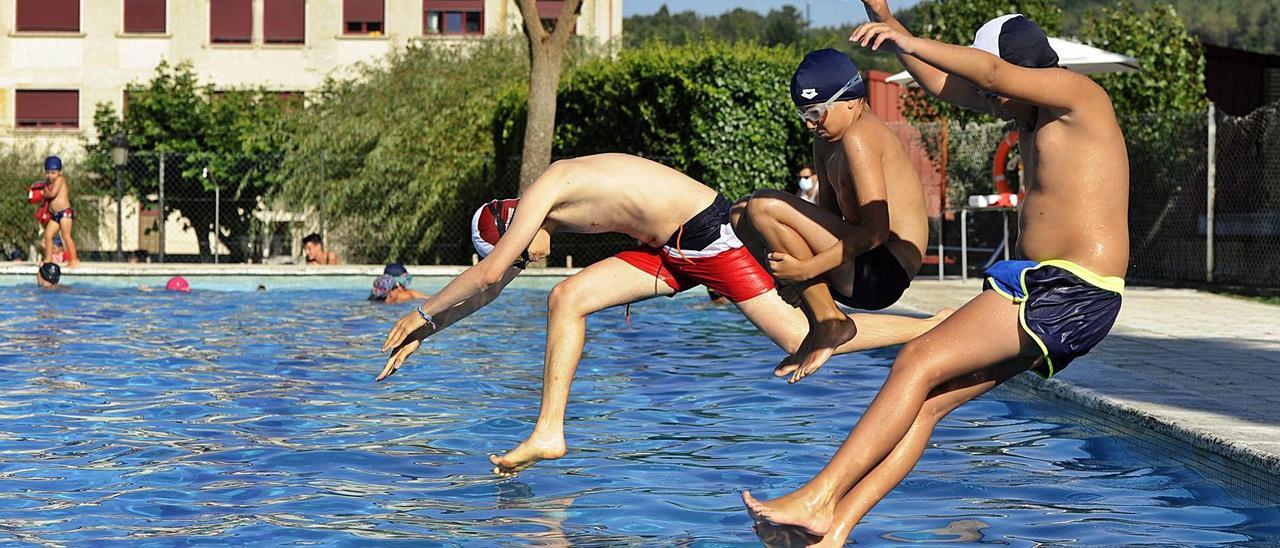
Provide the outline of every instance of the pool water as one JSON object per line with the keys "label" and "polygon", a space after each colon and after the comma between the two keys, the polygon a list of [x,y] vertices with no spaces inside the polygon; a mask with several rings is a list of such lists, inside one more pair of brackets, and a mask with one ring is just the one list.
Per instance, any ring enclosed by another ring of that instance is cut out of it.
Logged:
{"label": "pool water", "polygon": [[[362,291],[332,289],[172,294],[82,286],[58,293],[11,286],[0,297],[0,543],[37,544],[132,541],[147,544],[403,543],[413,545],[756,545],[737,492],[745,488],[768,498],[797,488],[824,464],[882,383],[893,354],[888,350],[835,358],[820,374],[792,387],[769,373],[781,354],[730,307],[706,307],[697,295],[637,304],[629,328],[620,309],[600,313],[589,322],[588,342],[569,407],[567,458],[541,463],[512,480],[493,477],[486,455],[510,449],[529,432],[537,412],[545,331],[545,291],[509,289],[495,304],[433,339],[396,376],[373,384],[383,362],[375,352],[388,326],[411,306],[368,304]],[[1129,439],[1060,417],[1050,403],[1019,401],[1000,391],[963,407],[942,423],[920,465],[853,533],[858,543],[1143,544],[1280,543],[1280,510],[1269,503],[1238,499],[1214,481]]]}

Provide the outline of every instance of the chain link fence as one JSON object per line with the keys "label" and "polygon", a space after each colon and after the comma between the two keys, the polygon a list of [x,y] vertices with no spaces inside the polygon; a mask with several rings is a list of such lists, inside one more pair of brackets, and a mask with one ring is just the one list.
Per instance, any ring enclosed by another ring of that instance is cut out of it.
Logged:
{"label": "chain link fence", "polygon": [[[1274,103],[1243,117],[1226,116],[1213,109],[1198,113],[1166,113],[1137,116],[1122,120],[1130,162],[1129,215],[1131,252],[1130,281],[1280,289],[1280,103]],[[944,133],[940,127],[922,128],[918,146],[928,149],[937,162],[922,178],[941,177],[946,180],[946,207],[936,214],[929,265],[943,264],[941,273],[933,266],[921,275],[979,275],[982,269],[996,260],[1016,255],[1017,228],[1015,208],[977,205],[1000,197],[995,182],[995,164],[1002,161],[1010,189],[1017,193],[1021,171],[1015,147],[1004,155],[1000,143],[1009,128],[1000,124],[962,127],[952,124]]]}

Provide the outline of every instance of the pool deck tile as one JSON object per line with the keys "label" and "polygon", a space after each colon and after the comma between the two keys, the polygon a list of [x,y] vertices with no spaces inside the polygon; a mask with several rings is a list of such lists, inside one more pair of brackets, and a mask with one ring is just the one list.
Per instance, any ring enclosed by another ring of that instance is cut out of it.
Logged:
{"label": "pool deck tile", "polygon": [[[1187,443],[1217,456],[1240,473],[1260,478],[1272,491],[1280,486],[1280,306],[1183,289],[1128,287],[1115,329],[1100,345],[1053,379],[1046,382],[1027,374],[1019,377],[1017,383],[1112,417],[1148,432]],[[900,307],[925,312],[961,305],[982,289],[978,280],[958,281],[916,280],[900,302]]]}

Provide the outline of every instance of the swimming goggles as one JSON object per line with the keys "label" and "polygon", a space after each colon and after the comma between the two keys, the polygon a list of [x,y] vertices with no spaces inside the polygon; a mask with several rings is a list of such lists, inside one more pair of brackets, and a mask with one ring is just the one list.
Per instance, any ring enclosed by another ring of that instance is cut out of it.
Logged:
{"label": "swimming goggles", "polygon": [[[502,222],[501,207],[501,200],[495,200],[488,203],[488,207],[499,235],[499,239],[505,235],[507,226]],[[512,266],[523,270],[531,260],[527,248],[521,253],[521,258],[516,260]]]}
{"label": "swimming goggles", "polygon": [[860,74],[855,74],[850,80],[826,101],[824,103],[812,106],[805,109],[797,109],[796,113],[805,122],[816,124],[820,123],[825,115],[827,110],[840,98],[842,94],[862,82],[862,78]]}

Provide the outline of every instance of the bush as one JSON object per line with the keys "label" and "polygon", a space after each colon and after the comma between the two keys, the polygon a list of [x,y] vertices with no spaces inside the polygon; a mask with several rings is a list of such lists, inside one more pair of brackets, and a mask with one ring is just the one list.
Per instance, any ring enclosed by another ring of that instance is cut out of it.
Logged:
{"label": "bush", "polygon": [[353,79],[327,81],[302,115],[285,168],[288,174],[280,196],[288,202],[320,208],[331,233],[329,240],[348,249],[348,261],[363,262],[403,261],[407,262],[465,264],[472,252],[467,236],[470,214],[481,199],[497,194],[515,194],[515,186],[500,187],[495,183],[493,144],[488,127],[499,92],[528,79],[528,51],[521,41],[490,39],[471,42],[466,48],[430,43],[413,44],[378,63],[360,65]]}
{"label": "bush", "polygon": [[[33,244],[39,253],[43,252],[43,230],[33,217],[37,205],[27,204],[28,189],[32,183],[43,181],[42,161],[50,152],[31,147],[7,146],[0,150],[0,249],[19,248],[26,254]],[[73,230],[73,237],[83,258],[85,251],[96,249],[97,231],[100,223],[96,197],[101,194],[90,181],[81,177],[81,170],[68,161],[64,169],[64,175],[68,179],[72,194],[72,205],[75,209],[75,222]],[[27,258],[37,261],[39,256]]]}
{"label": "bush", "polygon": [[[794,113],[788,90],[790,78],[802,55],[797,50],[745,44],[704,43],[678,47],[655,43],[624,51],[615,59],[599,59],[565,74],[559,93],[553,155],[560,158],[607,152],[624,152],[654,158],[736,199],[761,188],[783,188],[799,164],[810,162],[812,137]],[[525,111],[525,90],[514,85],[502,96],[493,120],[493,138],[501,179],[513,185],[517,177]]]}

